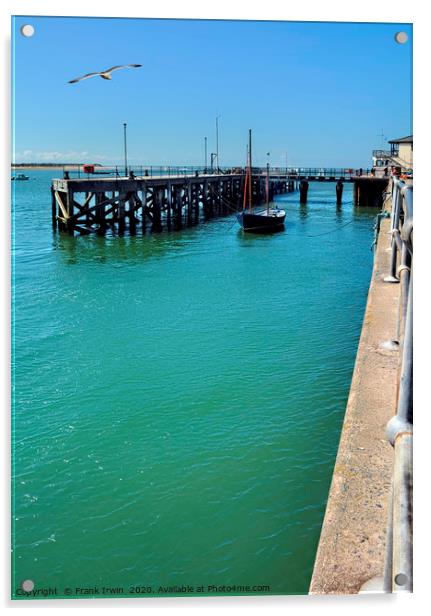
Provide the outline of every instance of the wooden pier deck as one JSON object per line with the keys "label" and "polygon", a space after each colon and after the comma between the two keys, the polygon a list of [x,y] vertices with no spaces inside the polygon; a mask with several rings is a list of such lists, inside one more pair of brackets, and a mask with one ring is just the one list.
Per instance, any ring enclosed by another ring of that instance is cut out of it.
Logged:
{"label": "wooden pier deck", "polygon": [[[133,234],[139,229],[144,233],[148,229],[152,232],[160,232],[164,229],[171,230],[178,230],[218,216],[223,216],[242,209],[245,175],[241,174],[199,175],[191,176],[119,177],[58,179],[52,180],[52,221],[54,228],[71,233],[93,233],[104,234],[108,229],[115,230],[120,234],[126,231]],[[286,178],[269,177],[269,196],[271,200],[277,194],[294,190],[294,181]],[[266,198],[266,177],[257,174],[253,179],[253,202],[259,204]]]}
{"label": "wooden pier deck", "polygon": [[[163,230],[178,230],[218,216],[223,216],[242,209],[245,178],[244,169],[237,172],[203,173],[196,170],[194,173],[173,175],[168,174],[135,176],[133,172],[126,176],[115,175],[111,177],[92,175],[70,178],[67,173],[65,178],[52,180],[52,223],[54,228],[72,235],[76,233],[85,234],[95,233],[103,235],[108,231],[120,234],[151,231],[157,233]],[[302,168],[297,170],[264,169],[256,168],[253,172],[253,204],[262,203],[266,197],[266,184],[268,180],[270,201],[277,194],[289,192],[299,189],[301,203],[306,203],[309,182],[336,182],[337,205],[342,203],[343,183],[354,182],[354,204],[360,206],[381,206],[383,193],[389,179],[347,170]]]}

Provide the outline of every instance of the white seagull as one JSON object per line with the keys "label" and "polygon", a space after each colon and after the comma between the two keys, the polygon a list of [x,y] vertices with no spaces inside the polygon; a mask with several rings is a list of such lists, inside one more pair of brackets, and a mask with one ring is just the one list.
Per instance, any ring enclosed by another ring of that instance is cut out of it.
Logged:
{"label": "white seagull", "polygon": [[104,71],[89,73],[85,75],[72,80],[67,83],[76,83],[83,80],[90,78],[90,77],[99,76],[104,79],[108,80],[112,80],[111,74],[113,71],[126,68],[137,68],[143,66],[140,64],[131,64],[127,65],[122,65],[114,66]]}

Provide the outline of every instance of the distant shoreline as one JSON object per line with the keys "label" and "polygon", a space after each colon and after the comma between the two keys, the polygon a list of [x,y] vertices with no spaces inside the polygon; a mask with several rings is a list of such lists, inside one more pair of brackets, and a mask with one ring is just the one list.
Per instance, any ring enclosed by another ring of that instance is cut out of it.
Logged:
{"label": "distant shoreline", "polygon": [[[56,169],[75,170],[81,169],[83,165],[79,164],[37,164],[25,163],[19,164],[11,164],[11,170],[15,171],[22,170],[33,170]],[[102,165],[95,164],[94,167],[102,167]]]}

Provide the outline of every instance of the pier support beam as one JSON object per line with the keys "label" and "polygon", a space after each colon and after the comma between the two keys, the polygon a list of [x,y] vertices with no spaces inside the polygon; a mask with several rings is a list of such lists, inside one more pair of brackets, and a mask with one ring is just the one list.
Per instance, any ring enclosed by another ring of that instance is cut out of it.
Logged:
{"label": "pier support beam", "polygon": [[145,234],[146,230],[146,217],[147,219],[146,213],[147,191],[146,186],[141,192],[141,219],[142,233]]}
{"label": "pier support beam", "polygon": [[119,195],[119,200],[117,212],[118,220],[118,231],[119,235],[123,235],[125,230],[125,218],[126,214],[125,209],[125,197],[124,193]]}
{"label": "pier support beam", "polygon": [[200,188],[199,184],[195,184],[194,186],[193,184],[193,192],[192,190],[193,198],[193,224],[197,225],[198,223],[199,225],[200,203]]}
{"label": "pier support beam", "polygon": [[208,182],[209,181],[205,180],[204,181],[202,189],[202,204],[204,216],[204,219],[207,220],[211,217],[208,195]]}
{"label": "pier support beam", "polygon": [[182,188],[177,186],[174,192],[174,230],[178,230],[182,229],[183,224],[182,217]]}
{"label": "pier support beam", "polygon": [[107,200],[107,195],[104,193],[96,193],[95,195],[96,205],[98,205],[95,211],[95,219],[98,225],[99,225],[98,230],[98,234],[103,235],[106,230],[105,209],[105,205],[102,203]]}
{"label": "pier support beam", "polygon": [[153,205],[152,210],[153,218],[151,230],[154,233],[158,233],[162,231],[161,213],[162,201],[162,194],[160,189],[154,188],[153,197]]}
{"label": "pier support beam", "polygon": [[55,191],[53,187],[51,187],[51,196],[52,216],[52,224],[54,229],[58,228],[57,227],[57,204],[55,196]]}
{"label": "pier support beam", "polygon": [[307,201],[308,190],[309,184],[307,180],[301,180],[300,183],[299,187],[300,195],[300,203],[305,204]]}
{"label": "pier support beam", "polygon": [[340,180],[339,179],[336,185],[336,203],[337,205],[341,205],[342,204],[343,186],[343,182]]}
{"label": "pier support beam", "polygon": [[167,227],[168,231],[170,231],[172,227],[172,201],[173,203],[172,194],[172,186],[170,182],[169,181],[167,189],[166,206],[166,219]]}
{"label": "pier support beam", "polygon": [[136,231],[136,227],[135,208],[136,207],[135,202],[134,194],[133,193],[129,195],[128,204],[128,208],[129,226],[129,230],[131,235],[135,235]]}
{"label": "pier support beam", "polygon": [[69,235],[74,235],[74,224],[73,220],[74,210],[74,203],[73,196],[70,190],[67,190],[66,197],[66,206],[68,217],[67,223],[67,228]]}

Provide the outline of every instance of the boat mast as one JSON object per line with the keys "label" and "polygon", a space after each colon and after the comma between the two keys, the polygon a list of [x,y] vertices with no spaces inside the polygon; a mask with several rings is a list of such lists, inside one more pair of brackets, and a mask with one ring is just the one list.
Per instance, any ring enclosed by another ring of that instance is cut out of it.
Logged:
{"label": "boat mast", "polygon": [[249,130],[249,207],[250,213],[252,210],[252,132],[250,128]]}
{"label": "boat mast", "polygon": [[266,187],[266,197],[267,213],[269,213],[269,162],[267,162],[267,168]]}
{"label": "boat mast", "polygon": [[243,195],[243,210],[246,210],[248,183],[249,169],[248,165],[249,155],[248,151],[248,147],[247,145],[246,152],[246,170],[244,186]]}

